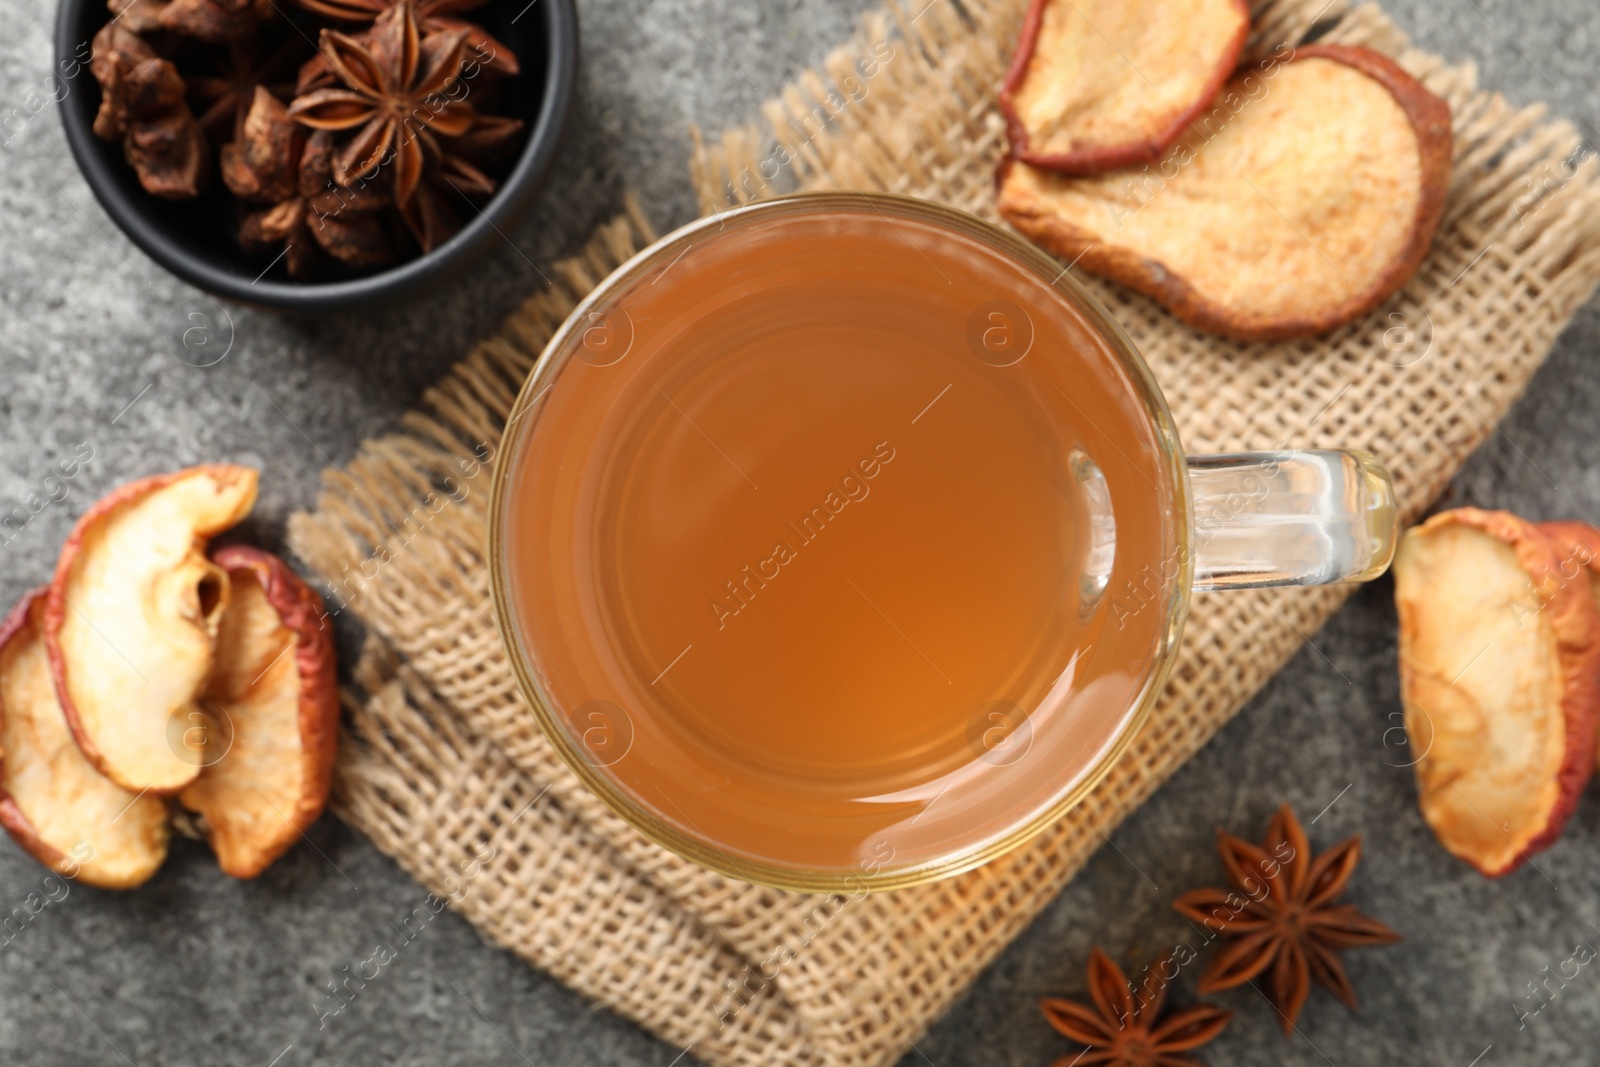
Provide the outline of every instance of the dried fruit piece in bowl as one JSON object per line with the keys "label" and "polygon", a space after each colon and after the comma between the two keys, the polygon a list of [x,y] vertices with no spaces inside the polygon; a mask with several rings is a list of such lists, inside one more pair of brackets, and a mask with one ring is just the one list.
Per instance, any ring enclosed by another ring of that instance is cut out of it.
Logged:
{"label": "dried fruit piece in bowl", "polygon": [[138,35],[112,21],[95,34],[91,72],[101,86],[102,98],[93,126],[94,134],[105,141],[122,141],[124,155],[147,192],[166,199],[185,199],[197,196],[205,184],[210,152],[199,126],[185,101],[185,85],[173,63],[161,57]]}
{"label": "dried fruit piece in bowl", "polygon": [[47,590],[42,588],[26,594],[0,626],[0,742],[4,755],[0,767],[0,823],[22,848],[52,870],[93,886],[130,889],[147,881],[165,860],[169,835],[168,811],[164,800],[124,790],[99,773],[78,749],[56,697],[41,627]]}
{"label": "dried fruit piece in bowl", "polygon": [[237,545],[218,550],[213,559],[230,577],[231,596],[217,636],[215,670],[202,702],[207,723],[201,775],[179,795],[183,805],[203,817],[207,836],[225,873],[240,878],[255,877],[320,816],[329,790],[337,740],[338,706],[334,642],[320,598],[279,557],[252,547]]}
{"label": "dried fruit piece in bowl", "polygon": [[997,208],[1019,231],[1054,254],[1152,296],[1180,319],[1201,328],[1242,340],[1276,340],[1322,333],[1369,313],[1411,277],[1431,244],[1448,190],[1452,141],[1449,107],[1386,57],[1366,49],[1332,45],[1303,47],[1291,59],[1229,84],[1214,108],[1198,119],[1156,166],[1140,172],[1071,179],[1012,160],[1001,166]]}
{"label": "dried fruit piece in bowl", "polygon": [[1510,513],[1464,508],[1440,513],[1403,536],[1394,562],[1402,700],[1413,750],[1423,816],[1446,849],[1490,876],[1504,875],[1556,839],[1593,770],[1596,722],[1600,709],[1600,616],[1585,583],[1561,579],[1562,550],[1534,525]]}
{"label": "dried fruit piece in bowl", "polygon": [[298,191],[298,174],[307,132],[288,117],[286,108],[265,86],[256,85],[250,105],[241,124],[237,139],[223,146],[220,152],[221,167],[224,183],[243,201],[274,204],[294,197]]}
{"label": "dried fruit piece in bowl", "polygon": [[214,638],[228,599],[228,575],[204,556],[208,538],[240,522],[255,503],[259,473],[243,466],[216,463],[147,478],[122,486],[97,502],[81,517],[63,546],[51,586],[43,625],[58,697],[78,745],[97,769],[125,789],[168,795],[188,785],[200,771],[197,761],[187,755],[182,741],[198,710],[196,700],[212,672]]}
{"label": "dried fruit piece in bowl", "polygon": [[162,6],[157,20],[161,27],[181,35],[214,44],[235,44],[251,39],[261,24],[272,18],[276,12],[273,0],[171,0]]}
{"label": "dried fruit piece in bowl", "polygon": [[1154,0],[1033,0],[999,98],[1014,156],[1031,164],[1073,174],[1092,174],[1119,167],[1156,162],[1198,114],[1202,113],[1234,70],[1249,31],[1250,15],[1246,0],[1195,0],[1179,4]]}

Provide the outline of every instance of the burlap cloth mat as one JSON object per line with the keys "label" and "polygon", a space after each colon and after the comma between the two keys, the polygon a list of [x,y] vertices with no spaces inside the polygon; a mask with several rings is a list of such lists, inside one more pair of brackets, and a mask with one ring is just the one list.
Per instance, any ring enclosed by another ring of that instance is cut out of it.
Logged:
{"label": "burlap cloth mat", "polygon": [[[337,776],[335,810],[430,889],[459,897],[458,910],[486,936],[706,1062],[883,1065],[905,1050],[1059,890],[1114,827],[1211,736],[1344,599],[1342,588],[1199,595],[1167,692],[1131,751],[1082,807],[1025,847],[963,878],[856,900],[780,894],[708,874],[651,845],[604,809],[557,760],[519,699],[490,618],[484,551],[489,474],[476,460],[492,452],[514,395],[550,333],[582,294],[653,235],[632,205],[505,324],[436,386],[398,434],[370,441],[343,470],[329,470],[318,509],[291,521],[291,544],[375,635],[359,668]],[[1512,403],[1600,274],[1600,186],[1572,126],[1476,89],[1474,69],[1416,51],[1377,9],[1316,0],[1275,0],[1257,5],[1254,55],[1316,35],[1384,50],[1452,104],[1456,157],[1448,207],[1431,255],[1401,295],[1365,321],[1316,340],[1269,346],[1231,344],[1180,325],[1147,300],[1090,279],[1155,368],[1190,451],[1294,447],[1369,447],[1389,464],[1407,517],[1415,517]],[[1004,138],[994,99],[1026,0],[937,0],[919,11],[892,7],[866,20],[859,37],[766,106],[769,129],[731,131],[709,148],[697,139],[694,177],[708,212],[783,185],[893,190],[941,200],[992,218],[991,175]]]}

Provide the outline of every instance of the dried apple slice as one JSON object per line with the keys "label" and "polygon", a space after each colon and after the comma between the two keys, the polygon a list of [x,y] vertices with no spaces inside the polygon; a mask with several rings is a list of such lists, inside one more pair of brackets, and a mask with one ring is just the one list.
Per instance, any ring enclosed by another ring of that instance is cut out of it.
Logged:
{"label": "dried apple slice", "polygon": [[1538,528],[1510,513],[1465,508],[1441,513],[1404,535],[1394,563],[1402,698],[1408,735],[1414,747],[1421,813],[1445,848],[1491,877],[1505,874],[1556,839],[1593,770],[1597,716],[1600,712],[1600,615],[1585,584],[1561,579],[1561,548]]}
{"label": "dried apple slice", "polygon": [[241,520],[255,503],[258,475],[254,469],[231,465],[205,465],[131,482],[102,498],[81,517],[62,549],[45,611],[44,632],[61,706],[80,748],[95,767],[125,789],[173,794],[197,777],[201,766],[182,741],[199,716],[195,701],[211,672],[214,637],[228,597],[227,575],[204,556],[207,539]]}
{"label": "dried apple slice", "polygon": [[1448,191],[1452,140],[1449,107],[1384,56],[1366,49],[1332,45],[1302,47],[1292,59],[1228,84],[1215,107],[1195,122],[1157,165],[1143,171],[1074,179],[1008,160],[999,174],[998,209],[1019,231],[1054,254],[1150,295],[1191,325],[1241,340],[1276,340],[1322,333],[1369,313],[1411,277],[1431,244]]}
{"label": "dried apple slice", "polygon": [[1234,70],[1249,32],[1250,14],[1246,0],[1194,0],[1180,5],[1154,0],[1033,0],[999,98],[1014,156],[1030,164],[1072,174],[1089,174],[1141,163],[1155,163],[1211,101]]}
{"label": "dried apple slice", "polygon": [[338,705],[334,644],[321,599],[278,556],[247,546],[230,546],[216,551],[213,560],[229,574],[231,596],[218,633],[215,671],[202,700],[209,723],[203,773],[179,795],[181,804],[202,816],[208,838],[224,872],[238,878],[255,877],[320,816],[329,790],[337,741]]}
{"label": "dried apple slice", "polygon": [[[1539,524],[1539,529],[1555,542],[1559,555],[1559,576],[1564,581],[1572,580],[1585,587],[1600,610],[1600,529],[1581,522],[1571,521],[1553,521]],[[1600,736],[1597,736],[1597,762],[1600,762]]]}
{"label": "dried apple slice", "polygon": [[1550,521],[1537,524],[1538,528],[1556,544],[1559,560],[1558,577],[1564,582],[1573,581],[1587,589],[1600,609],[1600,530],[1585,523],[1574,521]]}
{"label": "dried apple slice", "polygon": [[42,632],[46,587],[26,594],[0,626],[0,743],[4,754],[0,764],[0,823],[23,849],[54,871],[101,888],[131,888],[146,882],[165,860],[169,835],[168,809],[161,799],[124,790],[96,771],[77,747],[56,696]]}

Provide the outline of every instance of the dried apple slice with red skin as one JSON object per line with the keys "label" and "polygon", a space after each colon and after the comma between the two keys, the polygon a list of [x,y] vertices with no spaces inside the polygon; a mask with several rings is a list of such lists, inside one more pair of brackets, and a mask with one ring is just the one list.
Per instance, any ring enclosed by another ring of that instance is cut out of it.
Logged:
{"label": "dried apple slice with red skin", "polygon": [[213,729],[203,772],[180,795],[181,804],[203,816],[207,836],[224,872],[240,879],[257,876],[321,815],[328,794],[336,750],[339,709],[334,641],[321,598],[278,557],[254,547],[234,545],[218,549],[212,559],[229,574],[232,594],[218,634],[215,670],[202,701]]}
{"label": "dried apple slice with red skin", "polygon": [[163,800],[126,791],[99,773],[78,749],[57,699],[41,631],[47,587],[27,593],[0,625],[0,742],[4,755],[0,762],[0,824],[23,849],[51,870],[89,885],[114,889],[132,888],[146,882],[165,860],[170,830],[168,808]]}
{"label": "dried apple slice with red skin", "polygon": [[[1251,26],[1247,0],[1202,0],[1176,5],[1149,0],[1033,0],[999,97],[1013,156],[1032,165],[1070,174],[1090,174],[1159,160],[1195,117],[1205,110],[1235,69]],[[1180,22],[1174,14],[1190,16]]]}
{"label": "dried apple slice with red skin", "polygon": [[205,557],[206,542],[247,515],[256,499],[258,472],[246,467],[215,463],[129,482],[101,499],[81,517],[61,550],[45,613],[45,637],[60,703],[79,746],[94,767],[125,789],[165,796],[181,789],[199,775],[199,765],[180,740],[199,712],[195,701],[211,673],[215,632],[228,598],[227,574]]}
{"label": "dried apple slice with red skin", "polygon": [[1190,126],[1156,166],[1136,172],[1072,179],[1007,158],[997,174],[997,209],[1018,231],[1059,258],[1144,293],[1193,326],[1242,341],[1273,341],[1321,334],[1369,314],[1410,279],[1430,248],[1449,190],[1453,138],[1449,107],[1391,60],[1367,48],[1313,44],[1263,73],[1253,70],[1225,87],[1216,108]]}
{"label": "dried apple slice with red skin", "polygon": [[1563,582],[1575,581],[1588,590],[1596,605],[1600,609],[1600,529],[1578,521],[1560,520],[1539,523],[1538,528],[1556,544],[1560,559],[1558,576]]}
{"label": "dried apple slice with red skin", "polygon": [[1446,849],[1492,878],[1507,873],[1557,839],[1593,770],[1597,717],[1600,713],[1600,615],[1585,583],[1562,578],[1563,548],[1533,524],[1507,512],[1463,508],[1440,513],[1403,536],[1393,568],[1400,626],[1399,661],[1407,730],[1417,755],[1416,770],[1422,815]]}
{"label": "dried apple slice with red skin", "polygon": [[[1583,522],[1561,520],[1540,523],[1539,528],[1556,543],[1560,556],[1560,577],[1565,581],[1569,576],[1587,589],[1596,606],[1600,610],[1600,530]],[[1600,746],[1600,728],[1597,728],[1597,746]],[[1600,763],[1600,747],[1597,747],[1597,763]]]}

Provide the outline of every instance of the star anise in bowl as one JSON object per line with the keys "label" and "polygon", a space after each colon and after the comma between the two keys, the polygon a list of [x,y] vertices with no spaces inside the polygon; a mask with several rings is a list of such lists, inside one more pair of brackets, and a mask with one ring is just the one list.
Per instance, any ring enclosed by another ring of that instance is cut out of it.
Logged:
{"label": "star anise in bowl", "polygon": [[[463,13],[482,7],[488,0],[417,0],[417,14],[423,33],[460,32],[466,37],[469,48],[476,54],[485,57],[486,66],[498,73],[513,77],[521,69],[514,53],[479,26],[459,17]],[[395,6],[396,0],[297,0],[302,7],[338,21],[366,23],[373,22]]]}
{"label": "star anise in bowl", "polygon": [[240,240],[247,248],[277,249],[291,279],[314,277],[327,257],[355,268],[382,266],[394,260],[393,242],[380,214],[391,202],[386,190],[374,185],[358,190],[340,190],[332,183],[333,138],[326,130],[312,133],[293,121],[282,103],[259,85],[242,128],[242,140],[223,148],[223,178],[239,199],[253,206],[240,223]]}
{"label": "star anise in bowl", "polygon": [[493,112],[502,99],[495,82],[522,70],[510,48],[464,17],[490,0],[297,0],[298,6],[263,0],[105,0],[115,17],[98,32],[91,68],[103,96],[92,130],[103,140],[119,140],[145,191],[168,200],[195,200],[196,228],[205,228],[204,217],[233,216],[240,248],[264,256],[260,276],[279,269],[293,279],[355,277],[441,246],[496,193],[509,156],[525,135],[522,119]]}
{"label": "star anise in bowl", "polygon": [[1210,937],[1220,935],[1228,940],[1211,958],[1197,986],[1202,994],[1221,991],[1266,975],[1284,1033],[1292,1033],[1313,981],[1325,987],[1352,1009],[1356,1007],[1356,995],[1338,955],[1342,950],[1398,942],[1400,935],[1378,920],[1362,915],[1353,905],[1336,903],[1347,887],[1362,854],[1359,834],[1313,858],[1305,831],[1288,804],[1275,813],[1261,846],[1218,830],[1218,845],[1232,890],[1211,888],[1193,890],[1179,898],[1173,906]]}
{"label": "star anise in bowl", "polygon": [[447,238],[456,227],[453,213],[436,201],[440,185],[448,185],[468,201],[493,195],[495,181],[454,152],[454,140],[475,128],[479,114],[457,89],[469,57],[466,31],[455,27],[424,33],[414,0],[400,0],[376,18],[371,31],[361,39],[331,30],[322,30],[321,50],[340,85],[315,89],[297,98],[287,111],[292,119],[310,128],[347,135],[333,160],[333,182],[344,189],[373,178],[389,166],[388,186],[396,206],[424,252]]}

